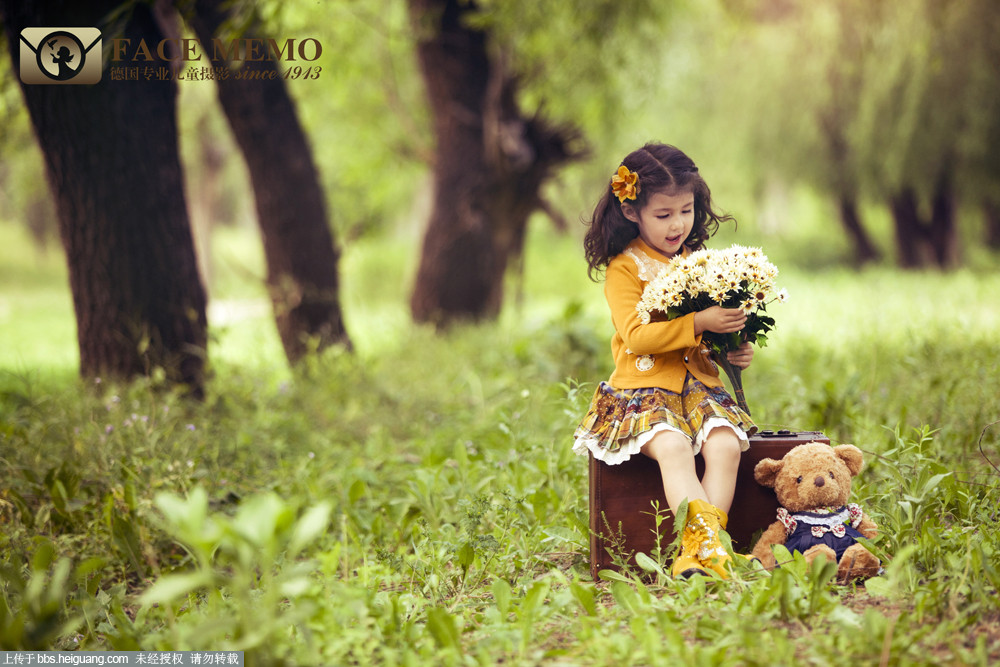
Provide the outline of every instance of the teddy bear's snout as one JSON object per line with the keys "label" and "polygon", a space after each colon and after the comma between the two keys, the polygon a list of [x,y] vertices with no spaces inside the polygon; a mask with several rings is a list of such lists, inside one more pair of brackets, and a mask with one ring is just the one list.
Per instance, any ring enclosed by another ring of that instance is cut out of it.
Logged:
{"label": "teddy bear's snout", "polygon": [[823,476],[818,475],[814,480],[814,485],[817,487],[823,487],[825,484],[825,480]]}

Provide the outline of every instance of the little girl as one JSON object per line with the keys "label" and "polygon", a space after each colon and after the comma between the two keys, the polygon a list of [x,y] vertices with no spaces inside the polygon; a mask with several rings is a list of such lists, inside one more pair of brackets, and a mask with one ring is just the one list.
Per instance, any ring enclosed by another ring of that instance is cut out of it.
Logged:
{"label": "little girl", "polygon": [[[591,455],[607,464],[616,465],[639,453],[658,461],[668,506],[675,514],[685,498],[688,502],[687,520],[682,537],[682,550],[672,566],[672,575],[686,577],[711,570],[726,578],[729,558],[717,534],[727,525],[727,514],[733,499],[740,455],[749,447],[748,434],[757,430],[751,419],[727,393],[702,341],[703,332],[731,333],[741,331],[747,318],[741,310],[715,306],[671,320],[656,318],[643,325],[636,309],[645,285],[675,256],[697,251],[722,223],[733,219],[714,212],[709,189],[692,160],[675,146],[650,143],[626,156],[595,209],[584,243],[590,278],[605,269],[605,291],[615,330],[611,345],[615,368],[609,380],[598,386],[589,410],[575,433],[574,452]],[[727,355],[733,365],[746,369],[754,356],[749,343]],[[697,478],[694,456],[700,452],[705,460],[704,477]]]}

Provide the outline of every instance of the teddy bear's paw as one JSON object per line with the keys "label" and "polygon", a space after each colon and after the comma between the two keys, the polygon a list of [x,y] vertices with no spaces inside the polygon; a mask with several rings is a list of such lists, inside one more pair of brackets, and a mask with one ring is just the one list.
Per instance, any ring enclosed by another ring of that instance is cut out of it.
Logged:
{"label": "teddy bear's paw", "polygon": [[818,544],[811,547],[804,552],[803,555],[807,563],[811,563],[819,557],[831,562],[837,562],[836,552],[830,547],[824,544]]}
{"label": "teddy bear's paw", "polygon": [[839,563],[837,577],[840,582],[844,583],[854,580],[868,578],[879,575],[881,568],[881,563],[877,557],[860,544],[856,544],[849,547],[845,552]]}

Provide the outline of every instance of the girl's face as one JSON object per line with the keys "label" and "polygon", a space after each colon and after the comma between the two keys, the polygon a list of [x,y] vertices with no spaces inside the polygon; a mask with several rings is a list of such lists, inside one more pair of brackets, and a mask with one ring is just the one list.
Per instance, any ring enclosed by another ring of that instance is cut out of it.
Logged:
{"label": "girl's face", "polygon": [[683,244],[691,232],[694,224],[694,194],[690,192],[681,192],[674,195],[662,193],[654,193],[650,195],[644,208],[639,210],[627,203],[622,204],[622,211],[626,218],[637,223],[640,237],[645,243],[665,256],[671,257],[681,250]]}

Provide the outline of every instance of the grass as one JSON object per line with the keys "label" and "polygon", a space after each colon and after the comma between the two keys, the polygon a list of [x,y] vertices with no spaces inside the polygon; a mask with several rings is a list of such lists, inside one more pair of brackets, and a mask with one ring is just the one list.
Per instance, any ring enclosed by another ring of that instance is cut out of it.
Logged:
{"label": "grass", "polygon": [[1000,384],[996,272],[908,273],[879,268],[862,273],[782,266],[791,301],[773,310],[779,326],[745,378],[749,403],[762,424],[824,430],[836,442],[853,442],[866,452],[866,464],[853,494],[884,531],[873,547],[888,560],[887,573],[863,586],[836,586],[831,571],[796,560],[769,576],[744,568],[728,583],[682,582],[639,573],[593,582],[588,574],[586,464],[570,452],[570,437],[597,381],[607,376],[609,323],[600,286],[587,281],[575,241],[534,231],[522,276],[509,282],[509,307],[498,324],[459,327],[443,336],[408,324],[405,306],[414,248],[388,241],[355,243],[344,255],[344,306],[357,354],[329,351],[292,372],[285,368],[259,284],[259,252],[252,238],[231,229],[218,237],[213,287],[212,378],[206,401],[193,405],[149,382],[85,384],[75,379],[72,312],[58,255],[36,258],[13,229],[0,226],[4,290],[0,310],[0,463],[5,484],[0,493],[0,648],[240,649],[250,664],[628,664],[783,665],[849,661],[859,664],[991,664],[1000,659],[1000,488],[1000,475],[983,454],[1000,464]]}

